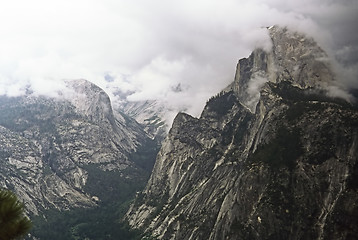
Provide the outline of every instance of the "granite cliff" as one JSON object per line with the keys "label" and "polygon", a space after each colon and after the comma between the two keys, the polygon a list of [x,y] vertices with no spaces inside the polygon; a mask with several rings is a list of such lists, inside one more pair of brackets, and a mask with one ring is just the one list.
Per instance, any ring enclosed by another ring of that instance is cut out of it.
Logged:
{"label": "granite cliff", "polygon": [[26,210],[29,215],[41,215],[48,209],[68,210],[78,207],[97,207],[101,202],[116,201],[121,201],[129,195],[128,186],[133,186],[132,192],[145,183],[151,169],[151,163],[140,160],[135,156],[141,148],[145,148],[148,144],[155,148],[153,141],[136,121],[121,112],[113,112],[109,97],[102,89],[86,80],[66,81],[68,91],[55,98],[34,95],[30,93],[24,96],[14,97],[0,96],[0,186],[14,191],[25,204]]}
{"label": "granite cliff", "polygon": [[358,237],[358,108],[342,99],[328,97],[328,89],[336,82],[325,52],[313,40],[303,35],[274,25],[268,29],[272,42],[272,48],[269,52],[258,48],[250,56],[239,61],[234,82],[227,89],[209,99],[199,119],[181,112],[177,115],[157,157],[153,171],[145,189],[136,195],[136,199],[125,217],[132,228],[142,229],[149,235],[162,239],[350,239]]}

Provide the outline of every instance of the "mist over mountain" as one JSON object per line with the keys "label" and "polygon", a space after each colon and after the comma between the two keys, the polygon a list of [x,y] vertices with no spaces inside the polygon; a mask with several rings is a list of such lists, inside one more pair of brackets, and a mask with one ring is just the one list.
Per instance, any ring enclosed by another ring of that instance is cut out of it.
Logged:
{"label": "mist over mountain", "polygon": [[[58,81],[51,91],[39,92],[31,85],[26,85],[20,93],[0,95],[0,118],[0,185],[14,191],[25,204],[27,213],[36,224],[28,239],[99,239],[106,235],[111,239],[135,239],[139,237],[150,236],[162,239],[223,239],[232,238],[255,239],[328,239],[331,235],[336,239],[345,239],[357,235],[357,153],[358,117],[355,90],[343,84],[328,53],[312,38],[293,30],[275,25],[260,29],[270,41],[265,40],[248,57],[239,60],[231,83],[227,83],[221,92],[208,98],[199,119],[183,112],[177,114],[168,134],[168,116],[178,109],[163,101],[151,98],[147,100],[132,97],[141,92],[119,90],[113,76],[107,74],[105,82],[115,91],[111,93],[84,79]],[[172,92],[193,103],[198,99],[188,97],[188,85],[179,84],[169,86]],[[180,65],[168,64],[167,69],[175,72]]]}
{"label": "mist over mountain", "polygon": [[314,40],[300,33],[277,26],[267,28],[272,42],[272,49],[256,49],[249,57],[239,60],[234,81],[224,90],[208,100],[199,119],[182,112],[177,115],[157,157],[152,174],[144,190],[138,194],[126,216],[131,228],[144,230],[148,235],[160,239],[353,239],[358,236],[357,223],[358,219],[357,164],[358,108],[340,97],[331,97],[332,86],[337,86],[337,80],[326,54]]}
{"label": "mist over mountain", "polygon": [[12,190],[25,203],[26,212],[35,225],[27,239],[138,239],[142,238],[183,239],[354,239],[357,235],[357,159],[358,49],[358,0],[198,0],[194,1],[130,0],[51,0],[13,0],[0,3],[0,187]]}
{"label": "mist over mountain", "polygon": [[[121,99],[114,94],[119,90],[127,95],[128,101],[157,101],[172,110],[166,121],[170,125],[177,111],[185,111],[195,116],[199,116],[206,100],[228,85],[232,79],[236,60],[247,56],[257,47],[270,47],[270,38],[264,28],[275,24],[284,25],[313,37],[326,52],[332,63],[336,58],[335,72],[343,77],[337,78],[346,89],[355,88],[357,84],[357,42],[358,36],[356,32],[358,3],[351,0],[315,0],[305,1],[261,0],[241,1],[227,0],[191,1],[187,0],[169,3],[163,0],[146,1],[138,0],[131,2],[120,0],[87,1],[81,0],[74,2],[68,0],[47,2],[43,0],[26,1],[17,0],[1,4],[0,27],[4,37],[0,39],[0,95],[17,96],[22,95],[29,89],[38,95],[53,95],[65,86],[61,83],[65,79],[87,79],[104,89],[114,104]],[[182,91],[175,90],[179,84]]]}

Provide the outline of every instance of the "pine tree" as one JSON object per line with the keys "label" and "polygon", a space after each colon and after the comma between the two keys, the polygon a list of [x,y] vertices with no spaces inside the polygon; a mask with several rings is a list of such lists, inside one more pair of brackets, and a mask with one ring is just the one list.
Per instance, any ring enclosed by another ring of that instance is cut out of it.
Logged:
{"label": "pine tree", "polygon": [[22,236],[28,232],[32,224],[30,220],[23,214],[24,206],[10,190],[0,189],[0,240],[10,240],[18,238]]}

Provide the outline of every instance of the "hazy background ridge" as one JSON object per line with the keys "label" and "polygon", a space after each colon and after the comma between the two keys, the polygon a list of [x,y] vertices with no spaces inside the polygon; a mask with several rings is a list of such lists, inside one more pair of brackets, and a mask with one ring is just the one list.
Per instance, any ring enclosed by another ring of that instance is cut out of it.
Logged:
{"label": "hazy background ridge", "polygon": [[222,89],[233,80],[235,67],[238,59],[249,55],[254,48],[259,47],[269,48],[270,44],[265,27],[276,24],[289,26],[295,30],[302,31],[315,38],[328,53],[332,60],[338,61],[334,64],[341,84],[347,88],[357,88],[358,64],[358,33],[356,29],[358,22],[358,2],[354,0],[300,0],[292,1],[274,0],[266,1],[262,0],[246,1],[224,0],[173,1],[155,0],[150,1],[140,0],[129,1],[119,0],[79,0],[73,1],[16,0],[0,3],[0,95],[18,96],[30,91],[35,94],[56,96],[58,90],[64,89],[63,79],[87,79],[104,88],[116,104],[123,100],[114,94],[120,92],[126,95],[128,100],[136,100],[158,99],[175,112],[184,110],[194,115],[198,115],[207,99]]}

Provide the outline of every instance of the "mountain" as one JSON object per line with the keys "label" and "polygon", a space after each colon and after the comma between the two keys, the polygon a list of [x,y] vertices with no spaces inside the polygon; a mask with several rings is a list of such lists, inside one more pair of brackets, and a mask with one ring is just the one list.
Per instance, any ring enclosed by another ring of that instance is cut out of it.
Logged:
{"label": "mountain", "polygon": [[225,90],[208,100],[199,119],[184,113],[178,113],[157,157],[152,174],[144,190],[138,193],[125,218],[133,229],[142,229],[147,235],[163,239],[355,239],[358,235],[358,108],[342,99],[329,97],[329,87],[335,84],[335,78],[326,54],[313,39],[277,26],[267,28],[272,41],[272,48],[269,52],[258,48],[247,58],[239,60],[234,82]]}
{"label": "mountain", "polygon": [[136,121],[144,126],[144,129],[149,136],[156,139],[160,142],[164,139],[167,133],[168,126],[165,120],[165,115],[169,110],[159,102],[155,100],[137,101],[130,101],[124,100],[119,109],[122,112],[135,119]]}
{"label": "mountain", "polygon": [[[113,107],[113,111],[115,112],[123,113],[130,117],[134,119],[140,124],[141,124],[145,131],[151,138],[156,140],[160,144],[167,134],[169,129],[168,123],[166,121],[168,113],[175,111],[166,106],[164,102],[157,100],[129,100],[131,95],[136,93],[133,91],[123,91],[117,87],[115,91],[112,90],[114,97]],[[108,77],[109,79],[112,77]]]}
{"label": "mountain", "polygon": [[[99,209],[104,206],[122,203],[132,198],[137,191],[143,188],[148,178],[154,162],[157,151],[157,144],[144,130],[142,126],[124,113],[113,112],[109,97],[102,89],[86,80],[66,81],[68,91],[60,93],[60,97],[53,98],[29,94],[24,96],[14,97],[0,96],[0,187],[13,190],[25,204],[28,215],[39,219],[35,227],[39,232],[38,226],[50,219],[55,210],[61,213],[78,208],[93,209]],[[57,228],[63,223],[57,222]],[[40,239],[50,239],[47,236]],[[64,237],[60,239],[70,239]]]}

